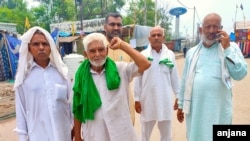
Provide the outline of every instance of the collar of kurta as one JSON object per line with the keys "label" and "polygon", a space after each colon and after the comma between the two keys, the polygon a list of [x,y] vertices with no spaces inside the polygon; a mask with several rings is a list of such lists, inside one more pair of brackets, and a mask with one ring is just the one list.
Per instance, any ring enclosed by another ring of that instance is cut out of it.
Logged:
{"label": "collar of kurta", "polygon": [[[174,65],[169,54],[169,49],[168,51],[167,45],[166,47],[163,43],[162,46],[162,47],[161,51],[159,64],[163,64],[170,68],[173,68],[174,66]],[[142,52],[143,55],[146,56],[149,61],[153,61],[152,50],[152,48],[150,44],[149,44],[147,48],[147,49]]]}
{"label": "collar of kurta", "polygon": [[[90,71],[90,67],[91,65],[89,59],[86,59],[80,66],[77,71],[75,77],[75,82],[73,88],[74,93],[73,98],[73,111],[75,118],[85,123],[86,120],[94,120],[94,115],[96,110],[101,107],[102,103],[99,93],[97,89]],[[119,88],[120,82],[120,78],[117,67],[114,61],[107,57],[105,64],[105,75],[106,79],[107,87],[109,90],[113,90]]]}

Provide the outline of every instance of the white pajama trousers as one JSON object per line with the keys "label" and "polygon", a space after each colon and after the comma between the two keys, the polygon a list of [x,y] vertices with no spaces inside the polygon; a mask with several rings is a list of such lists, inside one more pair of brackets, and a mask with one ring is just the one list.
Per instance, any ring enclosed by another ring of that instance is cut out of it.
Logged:
{"label": "white pajama trousers", "polygon": [[[161,138],[160,141],[171,141],[171,120],[166,120],[162,121],[158,121],[158,130],[159,128]],[[142,122],[141,120],[141,141],[150,141],[150,137],[154,126],[156,122],[156,120],[152,120],[154,121]]]}

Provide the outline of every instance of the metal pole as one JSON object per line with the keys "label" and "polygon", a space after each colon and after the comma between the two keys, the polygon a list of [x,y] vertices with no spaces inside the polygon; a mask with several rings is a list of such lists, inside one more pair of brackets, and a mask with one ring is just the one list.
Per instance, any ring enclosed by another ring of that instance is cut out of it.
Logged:
{"label": "metal pole", "polygon": [[75,10],[76,18],[75,16],[77,22],[78,17],[77,19],[78,16],[77,15],[77,3],[78,5],[77,0],[75,0]]}
{"label": "metal pole", "polygon": [[[193,19],[193,42],[195,38],[194,37],[194,33],[195,21],[195,10],[196,10],[194,5]],[[197,36],[198,36],[198,35],[197,34]]]}
{"label": "metal pole", "polygon": [[147,5],[146,0],[144,0],[144,25],[147,25]]}
{"label": "metal pole", "polygon": [[157,24],[157,0],[155,0],[155,27]]}
{"label": "metal pole", "polygon": [[80,19],[81,27],[81,31],[83,31],[83,19],[82,15],[83,11],[83,5],[82,7],[83,3],[82,5],[82,0],[80,0]]}

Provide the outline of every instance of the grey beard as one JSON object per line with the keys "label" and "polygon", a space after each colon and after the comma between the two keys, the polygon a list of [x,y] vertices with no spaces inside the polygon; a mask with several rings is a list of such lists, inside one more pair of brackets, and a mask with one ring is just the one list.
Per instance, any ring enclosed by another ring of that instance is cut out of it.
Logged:
{"label": "grey beard", "polygon": [[214,44],[216,41],[217,43],[216,39],[212,40],[210,40],[206,39],[205,35],[203,34],[202,33],[201,38],[203,42],[204,43],[208,46],[210,46]]}
{"label": "grey beard", "polygon": [[102,60],[103,61],[99,63],[93,62],[95,61],[90,60],[91,65],[95,66],[96,67],[100,67],[104,65],[106,61],[106,58]]}

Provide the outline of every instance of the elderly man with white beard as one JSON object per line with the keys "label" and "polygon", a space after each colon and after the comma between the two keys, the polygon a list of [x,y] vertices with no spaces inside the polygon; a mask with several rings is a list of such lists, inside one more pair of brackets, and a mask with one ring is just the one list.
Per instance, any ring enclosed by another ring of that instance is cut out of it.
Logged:
{"label": "elderly man with white beard", "polygon": [[213,125],[220,124],[232,124],[232,79],[237,80],[242,80],[247,74],[247,64],[237,44],[231,43],[228,34],[222,30],[221,17],[216,13],[209,13],[203,20],[202,27],[198,28],[201,35],[201,42],[196,46],[192,48],[187,52],[181,85],[180,95],[178,101],[178,106],[177,119],[181,122],[183,122],[185,113],[187,132],[187,141],[213,141],[213,136],[212,132]]}

